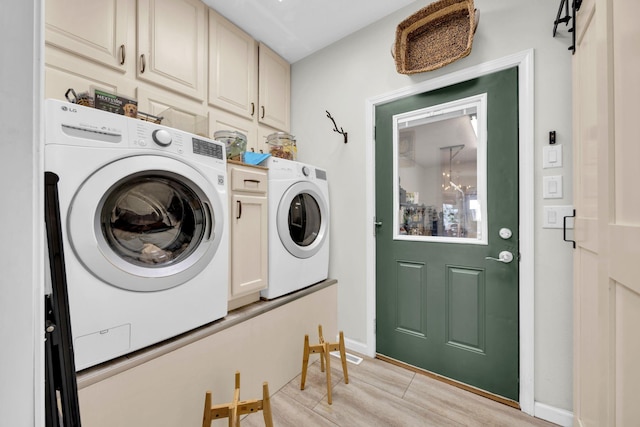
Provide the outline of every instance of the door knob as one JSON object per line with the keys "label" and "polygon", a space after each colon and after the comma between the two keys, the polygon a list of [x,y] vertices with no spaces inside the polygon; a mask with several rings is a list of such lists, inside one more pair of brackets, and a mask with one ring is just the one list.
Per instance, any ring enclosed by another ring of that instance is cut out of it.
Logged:
{"label": "door knob", "polygon": [[485,257],[485,259],[490,260],[492,260],[504,263],[508,263],[512,262],[514,257],[512,253],[508,251],[501,251],[499,254],[499,258],[489,257]]}
{"label": "door knob", "polygon": [[508,228],[501,228],[499,231],[499,236],[503,239],[508,239],[512,237],[512,231]]}

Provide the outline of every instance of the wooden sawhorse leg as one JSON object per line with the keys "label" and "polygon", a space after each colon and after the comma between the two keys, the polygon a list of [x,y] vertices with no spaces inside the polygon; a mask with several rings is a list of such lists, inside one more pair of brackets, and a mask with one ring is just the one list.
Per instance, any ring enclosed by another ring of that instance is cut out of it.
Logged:
{"label": "wooden sawhorse leg", "polygon": [[263,383],[263,400],[252,400],[240,401],[240,373],[236,371],[235,378],[235,386],[233,402],[219,405],[212,405],[212,396],[211,391],[206,391],[203,421],[203,427],[210,427],[212,422],[217,419],[229,418],[229,427],[240,427],[240,416],[246,414],[253,413],[262,410],[266,427],[273,427],[272,415],[270,402],[269,391],[267,382]]}
{"label": "wooden sawhorse leg", "polygon": [[346,360],[346,352],[344,342],[344,336],[342,331],[339,332],[339,343],[328,343],[324,341],[321,324],[318,326],[319,336],[319,344],[311,346],[309,343],[309,336],[305,335],[303,354],[303,359],[301,381],[301,385],[300,389],[304,390],[306,379],[309,357],[310,354],[320,354],[321,372],[325,372],[325,362],[326,364],[326,370],[327,392],[328,403],[332,405],[332,384],[331,379],[330,352],[335,351],[339,351],[341,360],[345,384],[348,384],[348,374]]}

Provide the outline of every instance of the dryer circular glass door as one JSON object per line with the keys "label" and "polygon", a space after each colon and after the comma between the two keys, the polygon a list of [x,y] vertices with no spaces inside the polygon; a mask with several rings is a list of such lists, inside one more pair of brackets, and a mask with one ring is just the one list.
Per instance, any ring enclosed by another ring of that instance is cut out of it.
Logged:
{"label": "dryer circular glass door", "polygon": [[313,182],[301,181],[294,184],[285,191],[279,204],[276,218],[278,234],[282,243],[289,253],[298,258],[309,258],[316,254],[321,248],[325,241],[328,234],[329,214],[327,201],[317,186]]}
{"label": "dryer circular glass door", "polygon": [[203,270],[212,259],[222,239],[224,219],[222,199],[211,182],[193,168],[179,161],[165,157],[144,155],[125,158],[107,165],[99,170],[83,183],[73,199],[67,225],[72,248],[87,269],[98,278],[120,288],[137,291],[157,291],[183,284]]}

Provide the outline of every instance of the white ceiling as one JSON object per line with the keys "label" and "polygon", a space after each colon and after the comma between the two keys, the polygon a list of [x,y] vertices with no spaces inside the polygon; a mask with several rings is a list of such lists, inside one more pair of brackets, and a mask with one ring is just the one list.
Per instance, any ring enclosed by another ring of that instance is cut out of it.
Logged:
{"label": "white ceiling", "polygon": [[416,0],[203,0],[205,4],[212,8],[249,34],[255,39],[264,43],[291,63],[295,62],[374,22]]}

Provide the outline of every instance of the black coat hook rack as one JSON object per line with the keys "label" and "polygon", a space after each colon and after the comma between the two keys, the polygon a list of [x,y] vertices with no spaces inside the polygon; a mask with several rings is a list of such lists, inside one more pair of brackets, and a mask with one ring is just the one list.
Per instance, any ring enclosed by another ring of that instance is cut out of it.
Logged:
{"label": "black coat hook rack", "polygon": [[[561,0],[555,21],[554,20],[553,37],[556,37],[557,29],[558,25],[564,23],[566,27],[572,19],[573,20],[572,27],[568,29],[568,32],[572,34],[572,45],[568,48],[574,55],[576,46],[575,47],[576,23],[576,11],[579,10],[582,2],[582,0]],[[569,9],[569,4],[571,1],[571,16]],[[564,17],[562,15],[564,11]]]}
{"label": "black coat hook rack", "polygon": [[328,111],[326,111],[327,115],[327,116],[333,123],[334,127],[333,131],[339,133],[343,135],[345,145],[348,141],[347,131],[346,133],[341,127],[339,131],[335,121],[331,115]]}

